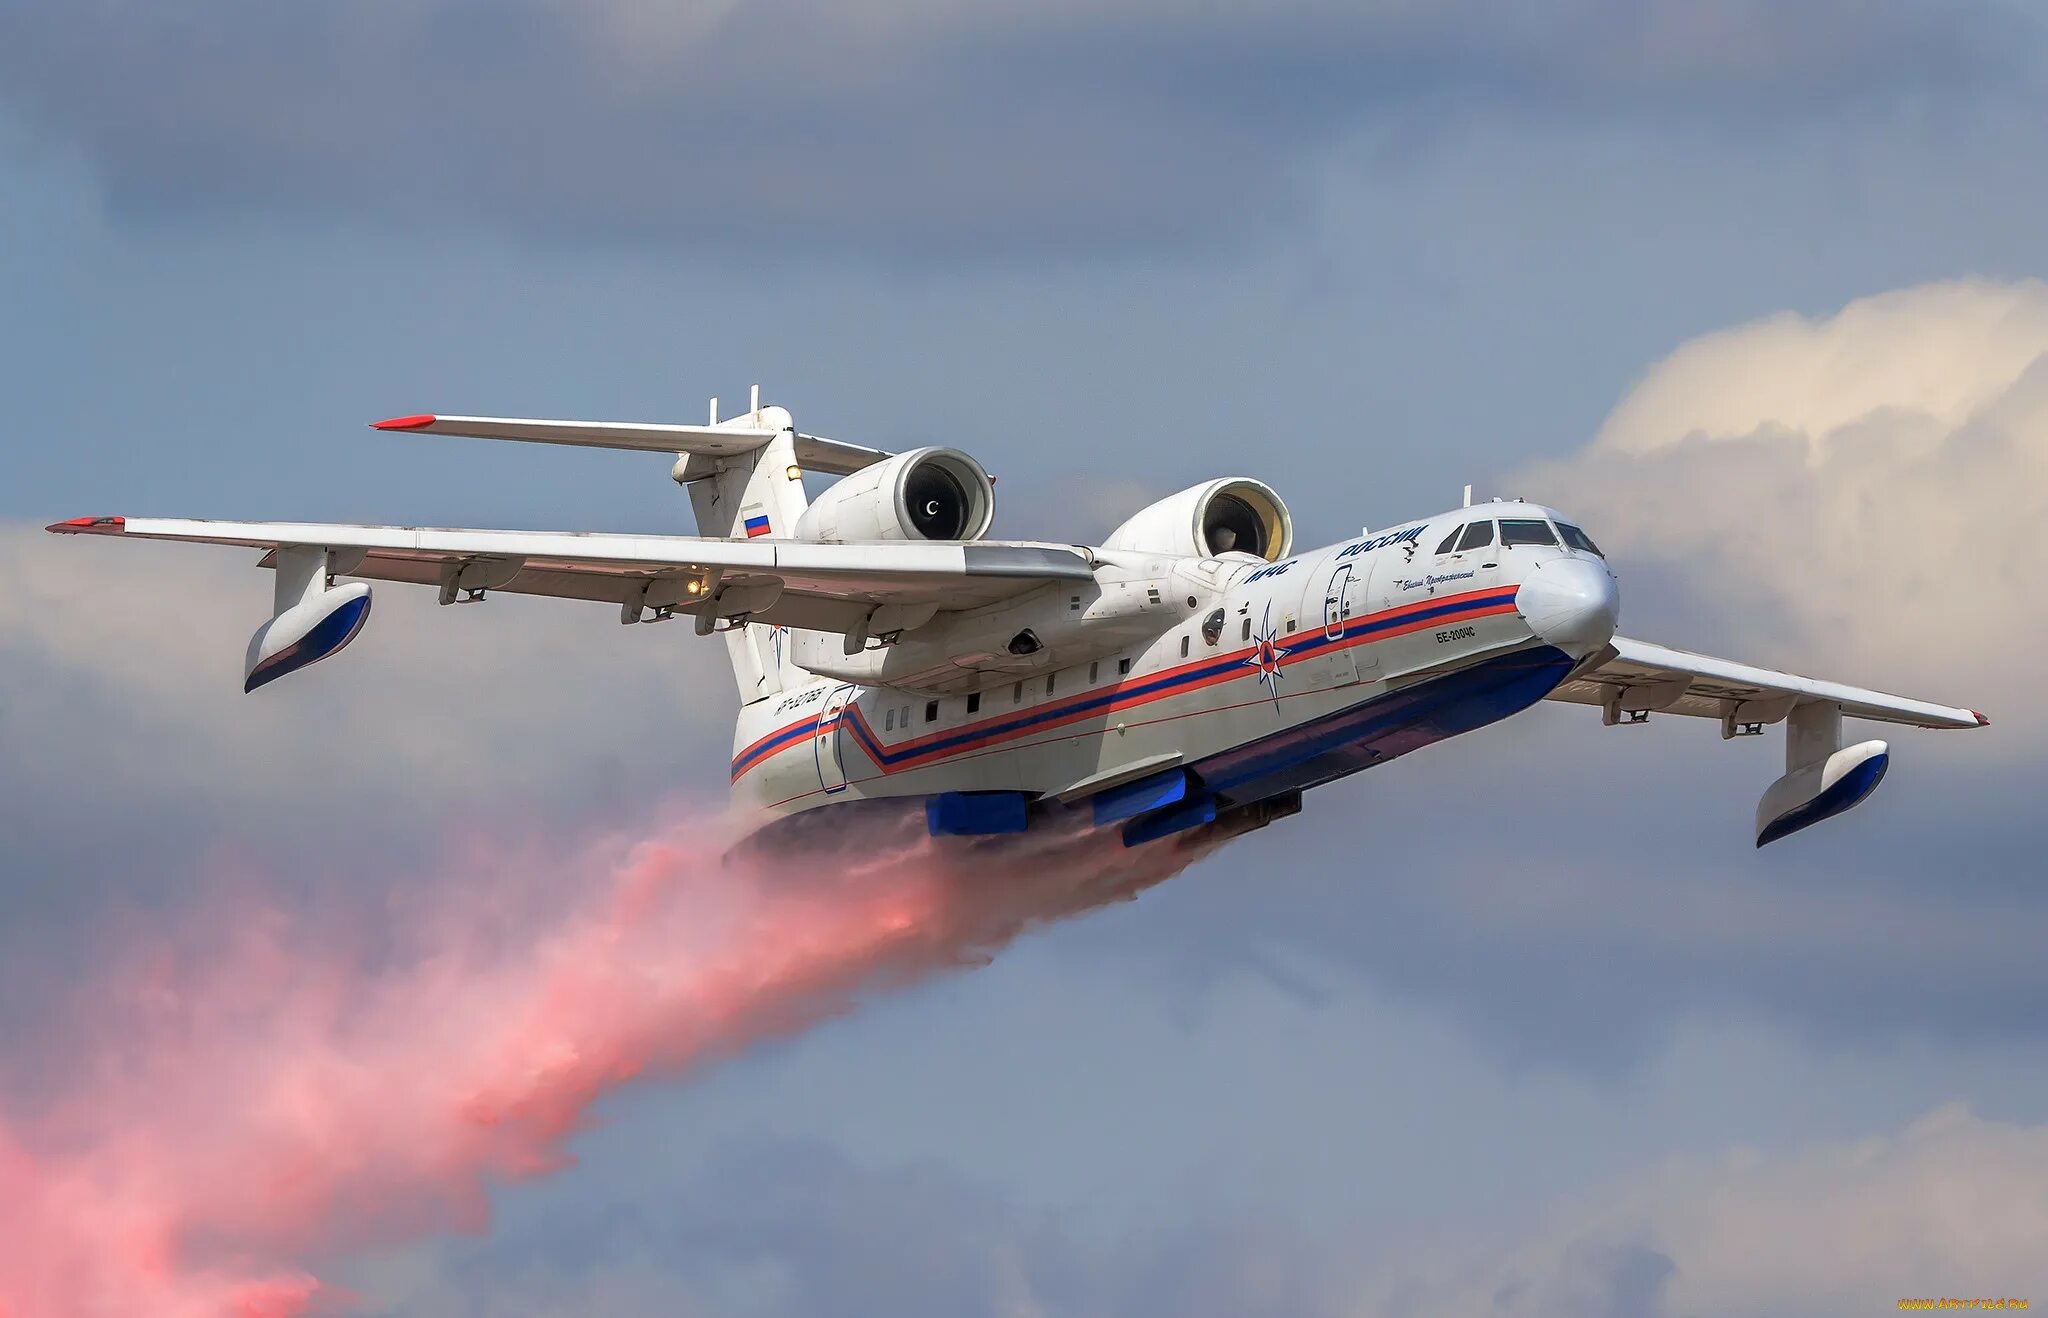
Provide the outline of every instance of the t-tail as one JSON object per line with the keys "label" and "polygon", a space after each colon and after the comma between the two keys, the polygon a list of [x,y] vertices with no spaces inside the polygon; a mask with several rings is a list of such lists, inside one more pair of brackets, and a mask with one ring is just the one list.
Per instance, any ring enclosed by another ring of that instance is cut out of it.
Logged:
{"label": "t-tail", "polygon": [[[790,541],[808,505],[797,447],[799,436],[790,413],[780,406],[761,407],[759,386],[753,388],[750,411],[721,422],[716,397],[710,403],[710,430],[731,430],[754,438],[768,431],[767,442],[734,453],[684,452],[671,473],[688,491],[700,535],[746,541]],[[713,604],[696,616],[699,632],[723,632],[742,706],[769,698],[806,681],[810,675],[790,661],[787,628],[750,621],[751,615],[772,608],[781,593],[774,585],[712,586]]]}

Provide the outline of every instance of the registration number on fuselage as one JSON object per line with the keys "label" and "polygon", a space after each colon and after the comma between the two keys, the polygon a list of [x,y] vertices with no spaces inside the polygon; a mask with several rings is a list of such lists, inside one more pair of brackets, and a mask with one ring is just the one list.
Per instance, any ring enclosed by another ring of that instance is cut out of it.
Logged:
{"label": "registration number on fuselage", "polygon": [[1465,626],[1435,631],[1435,641],[1440,644],[1472,639],[1476,636],[1476,628],[1469,626]]}

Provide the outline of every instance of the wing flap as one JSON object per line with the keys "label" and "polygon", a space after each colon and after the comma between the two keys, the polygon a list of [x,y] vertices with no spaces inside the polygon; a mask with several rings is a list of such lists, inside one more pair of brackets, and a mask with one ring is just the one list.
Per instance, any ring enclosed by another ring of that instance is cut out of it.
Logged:
{"label": "wing flap", "polygon": [[1551,699],[1605,707],[1616,703],[1623,712],[1642,710],[1744,722],[1772,723],[1783,719],[1795,705],[1813,700],[1838,704],[1845,716],[1927,728],[1970,728],[1989,723],[1978,712],[1758,667],[1618,636],[1604,653],[1577,670],[1550,695]]}

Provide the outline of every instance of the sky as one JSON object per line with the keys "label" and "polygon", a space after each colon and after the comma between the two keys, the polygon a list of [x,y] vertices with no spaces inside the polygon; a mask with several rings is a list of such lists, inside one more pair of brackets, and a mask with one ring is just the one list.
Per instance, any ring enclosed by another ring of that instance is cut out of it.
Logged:
{"label": "sky", "polygon": [[[475,0],[0,7],[0,1184],[79,1154],[80,1120],[209,1099],[193,1058],[253,1065],[241,1044],[429,955],[538,903],[598,901],[646,860],[615,839],[689,837],[722,800],[734,698],[720,648],[583,605],[513,600],[454,610],[392,587],[347,655],[247,697],[236,668],[270,586],[238,553],[54,539],[45,522],[108,513],[688,532],[685,502],[660,459],[372,432],[368,420],[416,411],[690,421],[757,382],[806,429],[878,447],[962,446],[1000,476],[997,536],[1091,540],[1148,500],[1218,474],[1266,479],[1311,545],[1455,506],[1463,484],[1568,508],[1611,555],[1629,635],[1986,710],[1983,733],[1895,732],[1890,776],[1859,811],[1757,852],[1748,823],[1782,752],[1669,720],[1617,731],[1578,706],[1547,707],[1312,794],[1305,811],[1124,902],[1008,939],[988,961],[807,1002],[789,1027],[612,1085],[521,1159],[496,1148],[410,1217],[372,1196],[284,1251],[359,1314],[1426,1315],[1863,1315],[1918,1295],[2048,1297],[2048,927],[2038,655],[2048,624],[2024,584],[2035,529],[2048,517],[2048,29],[2028,4],[1849,0],[1171,5]],[[211,1050],[163,1042],[211,968],[261,965],[273,1010],[212,1020]],[[409,1075],[461,1067],[385,1003]],[[173,963],[171,1018],[106,1009]],[[526,945],[508,938],[471,983],[525,989]],[[142,1155],[117,1141],[77,1185],[119,1182]],[[234,1222],[177,1248],[226,1259]],[[448,994],[451,1030],[491,1004]]]}

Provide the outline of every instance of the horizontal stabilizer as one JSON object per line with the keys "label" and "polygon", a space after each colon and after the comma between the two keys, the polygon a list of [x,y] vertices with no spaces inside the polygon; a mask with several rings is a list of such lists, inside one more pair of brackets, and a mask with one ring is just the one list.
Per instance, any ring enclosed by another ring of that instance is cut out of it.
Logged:
{"label": "horizontal stabilizer", "polygon": [[[372,422],[373,429],[622,450],[698,455],[715,458],[736,457],[759,449],[783,431],[779,429],[727,421],[713,425],[581,421],[416,414]],[[798,466],[827,474],[848,474],[892,457],[888,452],[798,433],[793,437]],[[787,417],[780,409],[768,409],[765,415]]]}

